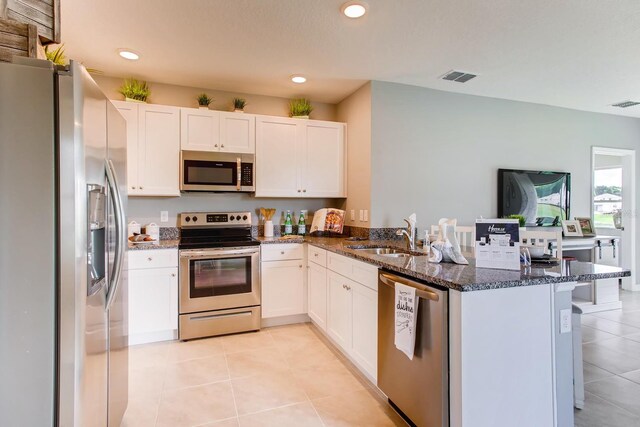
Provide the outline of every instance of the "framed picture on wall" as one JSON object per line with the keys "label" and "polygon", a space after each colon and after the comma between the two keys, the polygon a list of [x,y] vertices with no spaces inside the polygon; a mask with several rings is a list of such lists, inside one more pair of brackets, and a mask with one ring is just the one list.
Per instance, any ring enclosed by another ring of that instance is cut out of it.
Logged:
{"label": "framed picture on wall", "polygon": [[581,226],[580,228],[580,222],[576,220],[566,220],[562,222],[563,234],[565,237],[583,237]]}
{"label": "framed picture on wall", "polygon": [[593,226],[593,224],[591,218],[585,217],[575,217],[574,219],[579,222],[581,231],[583,236],[590,237],[595,236],[595,232]]}

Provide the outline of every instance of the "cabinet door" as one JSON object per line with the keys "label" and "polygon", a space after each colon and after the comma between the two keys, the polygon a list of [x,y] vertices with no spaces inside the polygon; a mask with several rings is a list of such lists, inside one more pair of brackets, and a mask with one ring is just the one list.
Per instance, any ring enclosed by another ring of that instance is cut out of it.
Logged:
{"label": "cabinet door", "polygon": [[352,287],[348,284],[349,280],[335,272],[327,271],[328,296],[327,317],[327,333],[335,342],[348,352],[350,351],[352,344]]}
{"label": "cabinet door", "polygon": [[320,328],[326,331],[327,301],[327,269],[314,263],[308,263],[308,313],[310,317],[316,324]]}
{"label": "cabinet door", "polygon": [[138,178],[138,113],[138,104],[120,101],[112,101],[118,110],[126,120],[127,128],[127,173],[128,195],[136,195],[140,194]]}
{"label": "cabinet door", "polygon": [[255,153],[255,116],[243,113],[227,112],[220,112],[220,151],[236,153]]}
{"label": "cabinet door", "polygon": [[128,310],[129,318],[129,338],[130,344],[155,341],[154,337],[160,336],[163,332],[167,333],[166,339],[171,339],[178,327],[178,287],[177,268],[168,268],[129,270],[128,274],[129,302]]}
{"label": "cabinet door", "polygon": [[139,104],[138,175],[140,195],[155,196],[179,196],[179,163],[180,141],[180,108],[174,107]]}
{"label": "cabinet door", "polygon": [[353,323],[352,356],[361,367],[365,369],[367,373],[375,379],[377,376],[377,323],[378,293],[358,283],[352,282],[353,314]]}
{"label": "cabinet door", "polygon": [[261,280],[262,292],[262,318],[266,318],[306,313],[304,301],[305,293],[304,291],[303,260],[295,260],[293,261],[274,261],[262,263],[262,276]]}
{"label": "cabinet door", "polygon": [[180,141],[181,149],[185,150],[204,151],[219,151],[220,139],[220,113],[215,111],[207,110],[203,109],[181,108],[180,113],[181,122]]}
{"label": "cabinet door", "polygon": [[311,121],[306,126],[306,138],[304,161],[300,163],[301,171],[303,194],[308,197],[346,197],[345,174],[345,150],[344,127],[343,123],[317,122]]}
{"label": "cabinet door", "polygon": [[298,162],[302,161],[299,143],[302,124],[293,119],[270,117],[257,117],[256,124],[256,197],[298,197],[302,194],[298,179]]}

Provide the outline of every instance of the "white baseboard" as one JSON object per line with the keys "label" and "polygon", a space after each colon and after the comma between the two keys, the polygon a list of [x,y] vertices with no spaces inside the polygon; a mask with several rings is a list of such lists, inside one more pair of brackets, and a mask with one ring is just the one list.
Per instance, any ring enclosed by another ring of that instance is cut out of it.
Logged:
{"label": "white baseboard", "polygon": [[311,320],[307,314],[300,314],[296,315],[284,316],[279,317],[267,318],[263,318],[261,321],[261,326],[262,328],[278,326],[300,323],[307,323],[311,321]]}
{"label": "white baseboard", "polygon": [[130,334],[128,338],[128,342],[129,346],[141,344],[157,342],[166,341],[177,340],[178,336],[178,330],[168,330],[164,331],[159,331],[148,333],[134,334]]}

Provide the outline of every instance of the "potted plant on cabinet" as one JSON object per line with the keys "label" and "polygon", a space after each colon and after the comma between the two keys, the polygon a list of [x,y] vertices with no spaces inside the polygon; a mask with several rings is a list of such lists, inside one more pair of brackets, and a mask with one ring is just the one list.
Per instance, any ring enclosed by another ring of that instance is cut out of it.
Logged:
{"label": "potted plant on cabinet", "polygon": [[242,98],[234,98],[233,100],[234,112],[244,113],[244,109],[246,105],[246,100]]}
{"label": "potted plant on cabinet", "polygon": [[150,94],[150,90],[146,81],[139,81],[136,79],[130,78],[132,79],[125,79],[125,80],[119,91],[125,98],[125,101],[132,102],[146,103],[147,100]]}
{"label": "potted plant on cabinet", "polygon": [[310,101],[304,98],[294,99],[290,100],[289,104],[290,110],[290,117],[294,118],[307,119],[309,118],[310,114],[313,110]]}
{"label": "potted plant on cabinet", "polygon": [[201,93],[203,94],[198,95],[197,99],[198,103],[200,109],[209,109],[209,106],[211,102],[215,99],[209,97],[206,93]]}

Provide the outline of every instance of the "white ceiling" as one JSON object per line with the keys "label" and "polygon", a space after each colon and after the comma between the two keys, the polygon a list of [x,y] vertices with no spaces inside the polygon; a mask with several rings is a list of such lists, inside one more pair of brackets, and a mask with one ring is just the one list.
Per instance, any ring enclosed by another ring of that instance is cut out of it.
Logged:
{"label": "white ceiling", "polygon": [[[351,20],[340,14],[341,0],[114,0],[106,1],[62,0],[62,36],[69,56],[113,76],[134,76],[158,82],[285,97],[304,95],[318,102],[337,103],[368,80],[389,81],[450,91],[640,117],[640,106],[623,109],[609,107],[614,102],[640,99],[640,0],[368,0],[369,12],[363,19]],[[451,69],[477,73],[478,77],[466,83],[442,81],[439,77]],[[128,62],[117,55],[117,48],[130,48],[142,54],[138,62]],[[305,85],[296,85],[288,81],[292,73],[301,73],[309,78]]]}

